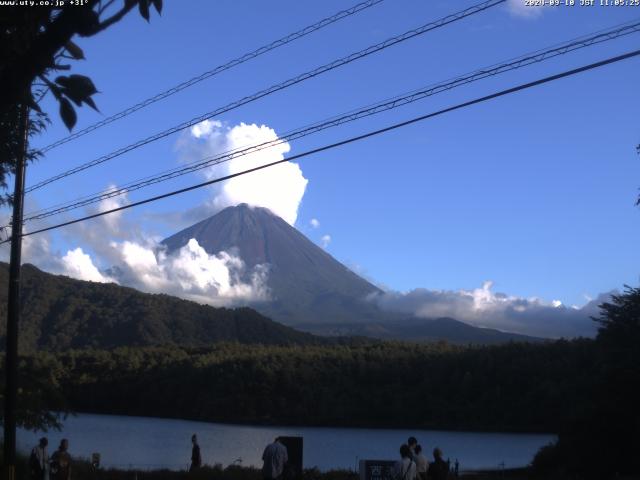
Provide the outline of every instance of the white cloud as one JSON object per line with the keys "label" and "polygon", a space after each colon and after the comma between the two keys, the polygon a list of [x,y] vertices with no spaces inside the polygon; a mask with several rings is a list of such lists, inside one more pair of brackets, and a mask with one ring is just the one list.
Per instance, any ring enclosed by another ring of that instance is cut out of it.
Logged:
{"label": "white cloud", "polygon": [[167,254],[163,246],[151,243],[144,245],[129,241],[111,243],[111,247],[120,260],[109,272],[120,283],[145,291],[155,293],[166,293],[203,303],[214,305],[227,305],[268,299],[269,295],[267,284],[268,269],[263,265],[259,265],[249,270],[240,258],[224,251],[213,255],[207,253],[195,239],[191,239],[187,244],[177,251]]}
{"label": "white cloud", "polygon": [[[63,255],[51,249],[51,238],[46,234],[23,237],[23,261],[31,263],[46,271],[88,281],[117,283],[151,293],[165,293],[202,303],[218,306],[244,304],[252,301],[267,300],[270,294],[267,286],[268,270],[267,265],[258,265],[249,270],[240,258],[229,252],[208,253],[193,238],[182,248],[169,254],[154,236],[140,230],[139,226],[129,222],[121,211],[78,224],[64,232],[68,242],[74,246]],[[126,195],[105,200],[90,211],[92,213],[105,211],[128,203]],[[8,245],[0,250],[1,257],[8,260]]]}
{"label": "white cloud", "polygon": [[199,137],[207,136],[211,133],[214,128],[219,128],[223,125],[218,121],[205,120],[200,123],[193,126],[190,130],[192,136],[196,138],[201,138]]}
{"label": "white cloud", "polygon": [[[114,236],[122,234],[120,230],[123,226],[122,221],[124,211],[120,210],[105,215],[90,223],[81,223],[76,225],[89,226],[86,228],[96,234],[102,235],[106,234]],[[128,196],[124,194],[101,200],[98,204],[96,208],[89,210],[93,213],[101,213],[122,207],[128,203]],[[110,184],[106,190],[112,191],[119,190],[115,184]],[[101,226],[100,230],[96,229],[96,225]]]}
{"label": "white cloud", "polygon": [[[231,179],[212,187],[213,196],[208,205],[210,215],[224,208],[242,203],[267,208],[293,226],[296,221],[299,207],[305,192],[308,181],[297,163],[286,162],[281,164]],[[217,121],[207,121],[193,127],[189,134],[183,135],[175,146],[183,162],[194,162],[206,157],[212,157],[223,153],[278,140],[275,131],[265,125],[248,124],[242,123],[233,127],[228,127]],[[286,142],[241,156],[237,156],[231,160],[216,166],[210,167],[202,171],[207,179],[212,179],[233,174],[283,159],[285,154],[290,150],[289,144]]]}
{"label": "white cloud", "polygon": [[78,248],[68,251],[66,255],[61,258],[62,266],[62,273],[68,276],[82,280],[105,283],[114,281],[110,278],[101,274],[97,268],[93,263],[90,256],[83,252],[82,248]]}
{"label": "white cloud", "polygon": [[[110,266],[108,277],[118,283],[152,293],[165,293],[199,302],[219,306],[268,299],[267,277],[268,270],[261,264],[248,271],[241,259],[227,252],[208,253],[193,238],[181,249],[168,254],[157,238],[136,228],[118,212],[103,217],[94,225],[86,225],[78,231],[79,237],[95,251],[101,264]],[[99,212],[113,207],[115,199],[102,202],[98,207]],[[128,199],[124,195],[116,200],[116,204],[125,204]]]}
{"label": "white cloud", "polygon": [[533,5],[529,4],[526,0],[507,0],[507,7],[512,16],[528,19],[534,19],[540,17],[543,13],[545,6],[543,5]]}
{"label": "white cloud", "polygon": [[321,243],[322,247],[326,249],[329,245],[332,239],[330,235],[326,234],[321,237]]}
{"label": "white cloud", "polygon": [[319,219],[313,218],[309,222],[312,228],[318,228],[320,225]]}
{"label": "white cloud", "polygon": [[580,308],[566,307],[558,300],[548,303],[538,298],[524,298],[491,291],[494,285],[489,280],[478,289],[453,291],[441,290],[415,289],[405,293],[392,291],[371,295],[371,300],[376,302],[382,309],[415,315],[424,318],[449,317],[478,326],[543,337],[558,337],[593,336],[596,331],[596,325],[590,318],[598,313],[597,306],[608,299],[609,294],[604,294]]}
{"label": "white cloud", "polygon": [[[50,241],[48,233],[44,233],[34,235],[24,236],[22,240],[22,249],[21,253],[22,263],[28,263],[45,265],[48,268],[57,268],[58,264],[52,255]],[[0,260],[8,262],[10,257],[10,242],[0,245]],[[24,234],[48,225],[42,223],[33,224],[27,222],[23,229]],[[11,220],[11,214],[5,211],[0,212],[0,225],[8,225]],[[32,203],[26,206],[25,211],[31,211],[36,210],[38,206],[34,206]],[[2,237],[3,240],[11,236],[11,229],[7,228]]]}

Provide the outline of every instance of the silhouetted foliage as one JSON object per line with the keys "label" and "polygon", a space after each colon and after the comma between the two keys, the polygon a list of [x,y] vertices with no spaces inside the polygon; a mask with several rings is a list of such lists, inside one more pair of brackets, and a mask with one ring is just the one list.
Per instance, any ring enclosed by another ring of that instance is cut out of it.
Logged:
{"label": "silhouetted foliage", "polygon": [[[16,160],[16,146],[20,144],[17,113],[21,104],[26,103],[33,113],[29,130],[31,134],[39,132],[43,127],[48,116],[41,110],[39,102],[50,91],[59,104],[59,114],[68,129],[72,129],[78,119],[74,106],[87,105],[97,110],[93,95],[98,91],[90,78],[79,74],[59,75],[58,72],[71,70],[71,64],[64,62],[85,60],[84,51],[71,39],[76,35],[80,37],[92,37],[118,22],[135,7],[148,22],[150,4],[160,13],[162,9],[162,0],[124,0],[120,2],[96,0],[86,0],[83,5],[74,5],[69,2],[61,2],[61,7],[52,1],[46,5],[4,5],[0,10],[0,112],[0,188],[6,189],[6,175],[13,172]],[[0,205],[12,199],[6,195],[0,197]],[[33,160],[38,155],[31,151],[26,160]],[[117,9],[110,15],[105,14],[113,5]]]}
{"label": "silhouetted foliage", "polygon": [[[36,358],[21,358],[18,367],[19,368],[21,384],[17,394],[17,407],[16,416],[21,427],[32,430],[38,430],[59,429],[61,425],[61,419],[66,415],[67,406],[60,380],[65,374],[56,363],[48,355],[42,355]],[[0,384],[5,385],[4,368],[0,370]],[[4,391],[0,391],[0,406],[4,401]],[[4,367],[4,358],[1,365]]]}
{"label": "silhouetted foliage", "polygon": [[47,362],[71,410],[102,413],[154,416],[243,423],[434,428],[505,431],[556,431],[563,421],[584,398],[595,365],[592,339],[541,344],[512,344],[488,347],[462,347],[445,344],[365,343],[361,344],[285,346],[227,343],[201,348],[160,347],[122,348],[111,350],[77,350],[55,353],[37,353],[25,358],[25,362]]}
{"label": "silhouetted foliage", "polygon": [[[613,478],[619,475],[640,474],[640,400],[640,289],[627,287],[623,295],[612,295],[612,301],[601,305],[601,316],[596,319],[600,326],[593,353],[596,368],[592,372],[586,398],[576,404],[573,415],[568,416],[562,427],[554,458],[557,464],[545,460],[546,469],[555,469],[589,478]],[[544,454],[547,458],[552,455],[548,452]]]}
{"label": "silhouetted foliage", "polygon": [[[10,108],[0,113],[0,190],[5,191],[7,188],[7,174],[14,174],[20,146],[19,135],[19,105],[15,105]],[[49,122],[47,114],[40,112],[36,112],[31,115],[31,120],[29,126],[29,136],[31,137],[40,133],[45,129]],[[34,149],[28,149],[26,156],[27,163],[31,162],[39,158],[41,155],[39,151]],[[6,203],[11,203],[12,197],[5,194],[0,194],[0,206]],[[8,238],[10,232],[0,232],[0,239]]]}

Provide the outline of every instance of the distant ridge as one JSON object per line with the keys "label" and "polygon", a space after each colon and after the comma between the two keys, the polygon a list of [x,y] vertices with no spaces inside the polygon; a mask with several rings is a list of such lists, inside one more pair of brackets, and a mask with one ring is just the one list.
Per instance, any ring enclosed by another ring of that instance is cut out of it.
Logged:
{"label": "distant ridge", "polygon": [[383,340],[397,340],[415,342],[431,342],[446,341],[450,343],[465,345],[472,344],[492,345],[513,342],[527,342],[534,343],[546,341],[546,339],[491,329],[475,327],[454,319],[445,317],[429,319],[413,317],[381,323],[355,324],[310,325],[300,326],[306,331],[317,335],[334,336],[352,336],[376,338]]}

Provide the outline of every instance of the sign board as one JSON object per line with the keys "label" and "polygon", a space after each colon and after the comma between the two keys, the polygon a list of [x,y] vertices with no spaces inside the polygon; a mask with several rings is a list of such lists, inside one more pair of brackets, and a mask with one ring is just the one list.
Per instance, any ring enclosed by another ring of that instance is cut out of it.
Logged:
{"label": "sign board", "polygon": [[302,480],[303,460],[303,437],[285,436],[280,436],[280,441],[287,449],[288,461],[285,467],[285,471],[283,476],[283,480]]}
{"label": "sign board", "polygon": [[389,460],[359,460],[359,472],[360,480],[394,480],[394,466],[397,461]]}

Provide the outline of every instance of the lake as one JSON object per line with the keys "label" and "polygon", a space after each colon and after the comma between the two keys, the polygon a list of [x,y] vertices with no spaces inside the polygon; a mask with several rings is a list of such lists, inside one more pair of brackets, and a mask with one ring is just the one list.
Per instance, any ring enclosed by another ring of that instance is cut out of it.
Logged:
{"label": "lake", "polygon": [[[304,437],[304,468],[316,466],[323,471],[336,468],[357,470],[358,459],[397,459],[399,446],[410,436],[416,436],[431,460],[433,447],[441,447],[445,458],[459,459],[461,470],[520,467],[529,464],[540,447],[553,441],[556,437],[550,434],[524,434],[480,433],[399,429],[370,429],[348,428],[249,426],[154,418],[85,414],[66,419],[62,432],[51,432],[43,435],[48,437],[50,454],[56,449],[61,438],[68,438],[72,456],[89,458],[92,452],[101,453],[101,466],[106,467],[151,469],[156,468],[185,469],[189,466],[191,450],[190,438],[194,432],[198,435],[203,461],[207,464],[220,463],[225,466],[235,463],[240,465],[262,467],[261,457],[264,447],[279,435],[294,435]],[[18,450],[27,454],[43,434],[18,430]]]}

